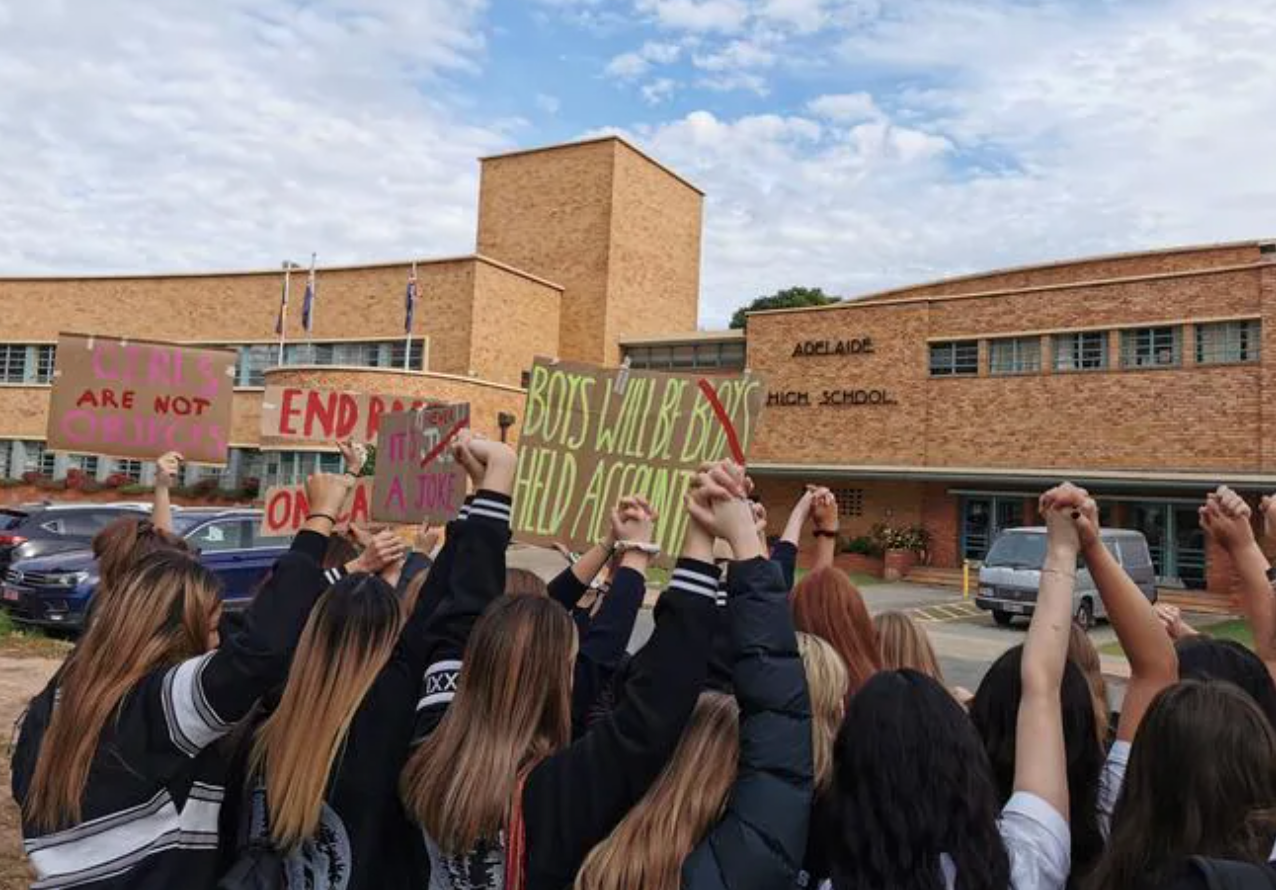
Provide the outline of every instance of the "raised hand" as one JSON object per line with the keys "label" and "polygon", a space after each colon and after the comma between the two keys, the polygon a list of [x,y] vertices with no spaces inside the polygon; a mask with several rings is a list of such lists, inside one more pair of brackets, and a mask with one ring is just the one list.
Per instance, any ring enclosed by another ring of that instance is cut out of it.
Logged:
{"label": "raised hand", "polygon": [[692,492],[688,500],[688,509],[693,519],[710,534],[727,542],[737,560],[748,559],[761,555],[751,503],[744,497],[749,487],[742,467],[728,460],[710,465],[698,474],[692,484]]}
{"label": "raised hand", "polygon": [[1251,522],[1252,512],[1247,503],[1229,487],[1223,486],[1209,495],[1206,504],[1199,509],[1201,528],[1231,554],[1256,543]]}
{"label": "raised hand", "polygon": [[367,460],[367,448],[359,443],[355,443],[351,438],[338,443],[338,448],[344,460],[346,468],[345,472],[352,477],[359,477]]}
{"label": "raised hand", "polygon": [[335,519],[353,485],[353,478],[341,474],[317,473],[308,477],[304,487],[310,514],[323,514],[332,518],[335,525]]}
{"label": "raised hand", "polygon": [[184,459],[181,453],[174,451],[168,451],[157,460],[156,467],[155,488],[169,488],[176,484]]}
{"label": "raised hand", "polygon": [[840,527],[839,515],[835,497],[829,489],[822,487],[816,487],[811,492],[811,515],[813,519],[815,530],[824,533],[836,533]]}
{"label": "raised hand", "polygon": [[616,541],[651,543],[654,536],[654,523],[659,517],[647,500],[639,496],[629,496],[621,499],[612,514],[612,530]]}
{"label": "raised hand", "polygon": [[416,552],[428,555],[433,553],[441,540],[441,533],[427,522],[423,522],[416,532],[413,549]]}
{"label": "raised hand", "polygon": [[1100,543],[1100,527],[1097,504],[1086,490],[1070,483],[1065,483],[1044,493],[1039,500],[1039,512],[1048,519],[1050,512],[1057,510],[1069,513],[1081,549],[1087,550]]}
{"label": "raised hand", "polygon": [[351,534],[363,549],[359,556],[353,562],[352,571],[360,571],[375,574],[402,562],[407,557],[407,547],[396,533],[389,531],[383,531],[373,534],[364,529],[351,525]]}

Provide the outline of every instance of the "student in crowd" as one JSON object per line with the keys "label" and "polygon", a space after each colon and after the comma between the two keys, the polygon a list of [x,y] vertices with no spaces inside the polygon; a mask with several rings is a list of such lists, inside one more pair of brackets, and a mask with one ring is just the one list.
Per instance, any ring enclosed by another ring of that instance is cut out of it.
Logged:
{"label": "student in crowd", "polygon": [[590,853],[576,880],[576,890],[625,890],[636,886],[653,890],[784,887],[791,884],[802,857],[811,792],[811,726],[804,681],[781,570],[764,556],[764,544],[756,535],[756,512],[724,488],[710,484],[699,487],[690,507],[695,523],[729,544],[734,558],[728,573],[726,610],[730,631],[734,696],[713,692],[703,693],[675,753],[653,786],[607,838]]}
{"label": "student in crowd", "polygon": [[[1190,869],[1189,858],[1196,855],[1260,866],[1270,858],[1276,833],[1276,732],[1251,698],[1229,683],[1185,681],[1162,690],[1147,709],[1130,754],[1120,795],[1113,814],[1107,850],[1094,874],[1090,890],[1159,890],[1181,880]],[[1239,886],[1271,886],[1270,876],[1264,882]]]}
{"label": "student in crowd", "polygon": [[[512,452],[495,450],[491,459],[505,467],[501,486],[486,481],[467,522],[486,524],[496,550],[487,561],[455,568],[454,575],[485,575],[500,565],[495,579],[473,578],[464,590],[454,581],[451,599],[437,611],[418,733],[426,738],[409,760],[401,781],[402,801],[422,831],[431,890],[497,887],[556,890],[570,885],[590,849],[610,833],[660,773],[676,747],[706,679],[708,653],[717,616],[717,575],[712,563],[712,538],[691,519],[684,552],[656,609],[656,629],[649,643],[634,657],[621,703],[577,741],[571,742],[570,686],[576,649],[575,627],[560,605],[539,597],[500,597],[504,546],[508,539],[508,500],[515,464]],[[742,470],[723,463],[699,475],[702,484],[714,479],[742,497]],[[620,557],[621,569],[643,574],[652,555],[643,547],[629,547]]]}
{"label": "student in crowd", "polygon": [[1070,872],[1069,802],[1060,691],[1065,671],[1069,620],[1079,539],[1071,512],[1079,499],[1076,488],[1064,487],[1043,495],[1042,508],[1048,527],[1047,553],[1037,605],[1029,628],[1022,660],[1022,693],[1016,721],[1018,739],[1013,797],[1001,807],[986,752],[965,712],[936,680],[911,670],[880,672],[852,697],[835,747],[835,780],[823,812],[834,889],[958,887],[981,890],[1063,888]]}
{"label": "student in crowd", "polygon": [[[819,813],[833,780],[833,752],[834,742],[844,717],[849,685],[849,676],[844,663],[832,646],[819,637],[799,632],[797,638],[804,669],[812,714],[813,814]],[[813,815],[810,823],[806,851],[796,885],[803,888],[817,888],[829,875],[823,835],[818,819]]]}
{"label": "student in crowd", "polygon": [[[166,549],[147,555],[126,571],[112,594],[99,603],[92,622],[64,668],[28,708],[12,762],[14,797],[22,806],[24,845],[41,887],[132,888],[213,887],[218,865],[218,815],[225,793],[226,760],[212,743],[227,733],[266,690],[283,681],[290,657],[312,606],[326,586],[319,564],[336,515],[350,490],[349,478],[318,473],[305,483],[312,512],[287,553],[277,562],[268,587],[252,603],[238,632],[223,640],[218,637],[219,596],[216,578],[187,554]],[[378,552],[365,553],[368,568],[379,569]]]}
{"label": "student in crowd", "polygon": [[797,584],[792,597],[792,608],[796,626],[800,631],[821,637],[832,645],[848,669],[851,695],[863,686],[880,667],[881,661],[876,631],[862,597],[845,572],[829,566],[812,570]]}
{"label": "student in crowd", "polygon": [[[1081,669],[1069,660],[1066,665],[1061,686],[1061,712],[1066,755],[1071,832],[1071,886],[1078,887],[1094,867],[1103,851],[1104,841],[1099,822],[1098,790],[1106,752],[1096,726],[1095,706],[1090,687]],[[1018,742],[1017,722],[1022,690],[1022,666],[1024,646],[1016,646],[998,658],[985,675],[970,705],[970,717],[982,740],[990,762],[1000,801],[1003,805],[1013,796]]]}
{"label": "student in crowd", "polygon": [[[913,669],[930,677],[947,686],[940,664],[927,634],[920,624],[905,612],[891,611],[875,616],[874,623],[881,654],[881,667],[886,670]],[[968,706],[972,696],[969,690],[961,687],[954,687],[951,692],[962,706]]]}
{"label": "student in crowd", "polygon": [[1070,629],[1068,659],[1079,668],[1084,676],[1090,691],[1095,718],[1095,731],[1100,745],[1106,750],[1112,741],[1111,732],[1117,722],[1110,710],[1106,681],[1103,674],[1100,656],[1087,630],[1074,621]]}
{"label": "student in crowd", "polygon": [[[818,506],[822,520],[826,526],[832,524],[833,539],[816,534],[817,564],[831,565],[836,543],[836,506],[831,493],[827,488],[811,485],[807,485],[802,495],[791,510],[782,535],[770,549],[770,558],[779,565],[783,574],[786,589],[792,590],[795,580],[797,559],[802,531]],[[765,545],[765,509],[759,502],[754,511],[761,507],[760,522]],[[831,540],[834,546],[830,548],[827,543]],[[831,517],[828,505],[832,505]]]}

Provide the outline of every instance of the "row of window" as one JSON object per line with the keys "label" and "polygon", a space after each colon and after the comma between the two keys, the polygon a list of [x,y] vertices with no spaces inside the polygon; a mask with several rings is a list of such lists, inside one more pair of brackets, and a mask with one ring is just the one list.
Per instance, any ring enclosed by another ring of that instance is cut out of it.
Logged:
{"label": "row of window", "polygon": [[[1182,363],[1184,328],[1180,326],[1157,326],[1116,331],[1092,331],[1050,335],[1053,369],[1058,372],[1099,371],[1108,369],[1111,355],[1110,338],[1114,332],[1120,335],[1119,360],[1123,369],[1178,368]],[[1260,361],[1261,323],[1257,320],[1195,324],[1195,362],[1200,365],[1250,363]],[[993,375],[1028,374],[1041,372],[1043,360],[1043,338],[1039,336],[988,339],[988,372]],[[930,376],[969,376],[979,374],[979,339],[931,343],[929,357]]]}
{"label": "row of window", "polygon": [[744,369],[746,362],[746,346],[743,340],[708,342],[689,344],[624,347],[624,355],[629,359],[632,368],[650,370],[729,369]]}
{"label": "row of window", "polygon": [[[286,344],[284,351],[284,364],[381,368],[403,368],[405,355],[408,349],[406,341],[360,341],[356,342],[309,342]],[[0,383],[15,384],[46,384],[51,382],[55,365],[56,347],[52,345],[0,344]],[[279,344],[260,345],[232,345],[225,347],[238,350],[236,386],[264,386],[264,371],[279,364]],[[408,367],[414,370],[424,370],[424,341],[417,339],[412,343]]]}

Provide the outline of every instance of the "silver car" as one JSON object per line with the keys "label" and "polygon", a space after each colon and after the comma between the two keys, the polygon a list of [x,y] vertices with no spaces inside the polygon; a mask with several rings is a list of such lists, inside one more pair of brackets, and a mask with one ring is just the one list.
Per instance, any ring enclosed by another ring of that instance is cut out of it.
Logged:
{"label": "silver car", "polygon": [[[1046,549],[1047,533],[1045,527],[1026,527],[1006,530],[996,539],[979,570],[979,586],[976,603],[979,608],[991,612],[998,625],[1009,626],[1016,616],[1030,617],[1034,611]],[[1146,538],[1138,530],[1106,529],[1101,532],[1101,541],[1152,603],[1157,597],[1154,569]],[[1097,620],[1107,616],[1092,577],[1079,558],[1073,604],[1073,613],[1076,621],[1085,628],[1092,627]]]}

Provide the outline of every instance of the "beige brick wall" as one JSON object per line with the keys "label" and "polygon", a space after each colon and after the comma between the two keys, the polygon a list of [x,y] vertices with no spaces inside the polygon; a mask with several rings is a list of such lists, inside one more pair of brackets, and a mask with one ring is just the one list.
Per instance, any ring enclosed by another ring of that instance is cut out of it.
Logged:
{"label": "beige brick wall", "polygon": [[557,356],[559,351],[560,309],[562,292],[555,287],[490,263],[480,262],[475,267],[476,279],[472,326],[470,367],[483,370],[484,379],[519,387],[522,373],[530,369],[535,357],[539,355]]}
{"label": "beige brick wall", "polygon": [[[754,461],[924,466],[1185,471],[1276,472],[1276,451],[1266,434],[1276,423],[1267,388],[1276,351],[1276,265],[1247,270],[1002,296],[889,304],[847,304],[824,310],[752,316],[749,325],[749,365],[767,377],[769,391],[809,391],[812,407],[770,408],[764,416],[752,454]],[[1120,370],[1119,335],[1111,336],[1111,369],[1101,372],[1050,374],[1050,341],[1043,340],[1043,374],[989,377],[987,344],[981,344],[980,377],[929,378],[927,340],[1047,330],[1141,324],[1246,315],[1265,317],[1265,361],[1261,364],[1197,367],[1194,362],[1194,341],[1190,327],[1183,332],[1184,367],[1174,370]],[[794,344],[802,340],[844,339],[872,336],[875,355],[792,359]],[[886,388],[899,405],[851,408],[817,407],[818,392],[831,388]]]}
{"label": "beige brick wall", "polygon": [[606,347],[605,364],[619,364],[618,340],[696,329],[700,270],[702,194],[623,143],[618,143],[615,157],[614,206],[611,223],[612,242],[605,338]]}

